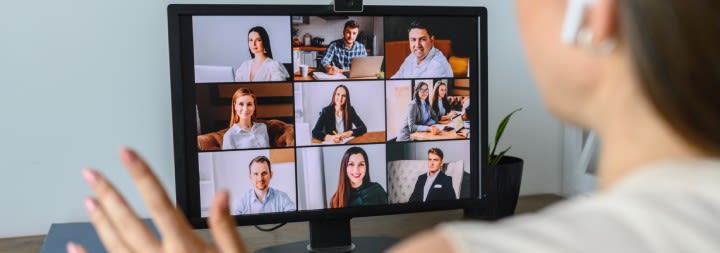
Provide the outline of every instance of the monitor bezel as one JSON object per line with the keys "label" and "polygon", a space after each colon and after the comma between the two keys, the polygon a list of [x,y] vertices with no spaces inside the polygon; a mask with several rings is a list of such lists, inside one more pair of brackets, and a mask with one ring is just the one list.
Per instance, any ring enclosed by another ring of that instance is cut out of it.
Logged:
{"label": "monitor bezel", "polygon": [[[491,184],[487,183],[490,178],[487,170],[483,169],[487,163],[487,156],[471,154],[488,154],[487,113],[488,62],[487,47],[487,9],[483,7],[445,6],[393,6],[375,5],[365,6],[362,13],[335,13],[331,5],[268,5],[246,4],[235,5],[215,4],[170,4],[167,9],[168,13],[168,25],[173,137],[175,172],[176,204],[184,213],[190,224],[195,228],[207,228],[207,218],[201,217],[198,178],[198,171],[188,170],[188,164],[198,164],[198,154],[195,129],[186,129],[187,126],[195,126],[195,117],[187,117],[186,112],[195,111],[194,91],[189,91],[193,86],[187,83],[194,83],[191,18],[182,17],[201,15],[276,15],[299,16],[455,16],[478,17],[478,57],[470,61],[479,68],[471,73],[471,80],[477,80],[477,85],[471,85],[470,93],[479,98],[479,103],[473,103],[474,111],[479,113],[476,117],[478,124],[473,124],[471,131],[480,134],[471,136],[470,143],[480,143],[470,146],[471,175],[481,175],[471,177],[471,186],[480,187],[480,191],[476,188],[471,190],[470,199],[462,199],[429,203],[408,203],[344,208],[340,209],[303,210],[299,211],[235,216],[235,220],[238,225],[253,225],[284,222],[292,222],[333,219],[348,219],[354,217],[360,217],[471,208],[490,215],[494,197],[489,188]],[[187,144],[192,141],[194,145]]]}

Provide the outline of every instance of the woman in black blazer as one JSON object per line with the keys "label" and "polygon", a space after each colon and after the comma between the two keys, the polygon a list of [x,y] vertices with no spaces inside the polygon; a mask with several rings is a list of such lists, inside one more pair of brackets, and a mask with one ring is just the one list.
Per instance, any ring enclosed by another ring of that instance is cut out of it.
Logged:
{"label": "woman in black blazer", "polygon": [[350,95],[347,87],[341,84],[336,87],[333,93],[332,99],[330,104],[322,109],[320,116],[312,131],[313,137],[319,140],[335,143],[341,142],[342,140],[351,136],[359,136],[367,132],[367,128],[354,109],[351,105]]}
{"label": "woman in black blazer", "polygon": [[455,114],[450,105],[448,98],[448,91],[447,84],[443,81],[437,81],[435,85],[431,98],[431,107],[437,116],[439,120],[450,120]]}

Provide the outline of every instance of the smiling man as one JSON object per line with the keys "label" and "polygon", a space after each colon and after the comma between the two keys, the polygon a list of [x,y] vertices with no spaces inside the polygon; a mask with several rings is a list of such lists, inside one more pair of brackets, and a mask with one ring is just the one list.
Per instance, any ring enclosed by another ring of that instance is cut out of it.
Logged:
{"label": "smiling man", "polygon": [[330,74],[342,73],[344,71],[350,71],[352,58],[360,56],[367,56],[367,51],[365,47],[362,43],[356,41],[359,31],[360,24],[353,20],[350,20],[345,23],[343,30],[343,38],[334,41],[329,44],[321,63],[327,73]]}
{"label": "smiling man", "polygon": [[295,205],[285,192],[275,189],[269,186],[273,173],[272,173],[270,160],[264,156],[257,156],[249,163],[249,179],[255,186],[248,190],[241,198],[237,206],[232,213],[234,215],[259,213],[278,212],[292,211],[296,210]]}
{"label": "smiling man", "polygon": [[409,46],[411,52],[405,59],[397,72],[390,78],[422,78],[445,77],[453,77],[453,73],[450,65],[442,52],[434,47],[434,43],[435,37],[426,24],[419,21],[412,21],[408,33]]}
{"label": "smiling man", "polygon": [[457,199],[452,183],[452,177],[445,174],[442,170],[444,156],[442,150],[434,147],[428,150],[428,172],[419,176],[417,180],[412,194],[408,202],[424,202],[442,200],[452,200]]}

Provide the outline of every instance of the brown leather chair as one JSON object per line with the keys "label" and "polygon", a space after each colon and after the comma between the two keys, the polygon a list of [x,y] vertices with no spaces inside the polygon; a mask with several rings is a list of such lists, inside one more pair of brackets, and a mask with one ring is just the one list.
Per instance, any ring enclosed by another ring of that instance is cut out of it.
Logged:
{"label": "brown leather chair", "polygon": [[[260,120],[256,121],[267,125],[269,138],[271,147],[289,147],[294,145],[294,125],[286,123],[280,120],[271,119],[269,120]],[[227,128],[197,136],[198,150],[203,151],[221,150],[222,146],[223,137],[228,128]]]}

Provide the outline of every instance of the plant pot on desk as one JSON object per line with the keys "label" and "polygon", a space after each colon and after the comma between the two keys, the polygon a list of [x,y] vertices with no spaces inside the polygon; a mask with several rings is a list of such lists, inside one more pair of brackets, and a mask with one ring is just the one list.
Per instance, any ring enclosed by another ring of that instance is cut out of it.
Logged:
{"label": "plant pot on desk", "polygon": [[517,157],[508,156],[504,156],[497,165],[489,165],[487,168],[487,175],[492,179],[485,182],[489,182],[489,188],[493,197],[494,206],[495,212],[493,216],[498,219],[513,215],[517,205],[522,177],[523,165],[523,160]]}

